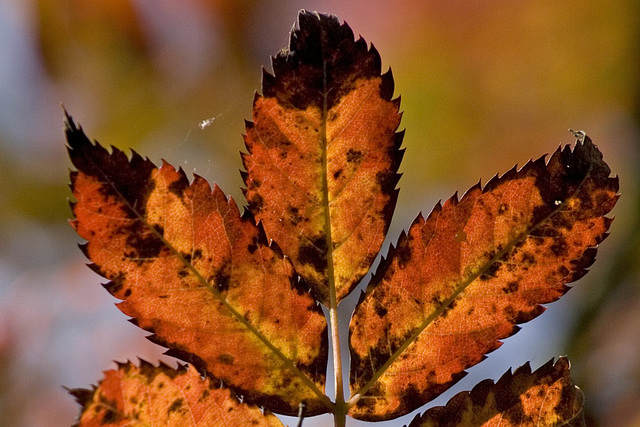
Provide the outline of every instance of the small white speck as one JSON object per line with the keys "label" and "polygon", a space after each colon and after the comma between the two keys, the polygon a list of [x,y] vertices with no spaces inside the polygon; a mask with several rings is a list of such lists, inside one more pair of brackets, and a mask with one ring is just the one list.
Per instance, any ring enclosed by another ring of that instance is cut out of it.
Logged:
{"label": "small white speck", "polygon": [[561,200],[555,200],[554,202],[555,206],[558,206],[563,203],[562,202]]}
{"label": "small white speck", "polygon": [[220,117],[223,114],[219,114],[218,116],[212,117],[208,119],[203,120],[199,123],[199,127],[203,130],[214,122],[216,118]]}

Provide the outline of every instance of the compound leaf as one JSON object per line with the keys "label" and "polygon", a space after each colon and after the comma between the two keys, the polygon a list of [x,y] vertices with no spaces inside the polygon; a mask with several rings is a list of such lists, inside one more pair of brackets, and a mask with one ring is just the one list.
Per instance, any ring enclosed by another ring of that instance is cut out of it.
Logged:
{"label": "compound leaf", "polygon": [[551,360],[532,373],[529,362],[512,373],[508,371],[495,383],[490,380],[485,380],[476,385],[470,392],[461,392],[450,399],[446,406],[432,408],[414,418],[409,427],[453,427],[457,426],[480,427],[496,427],[579,426],[585,425],[582,413],[584,394],[574,385],[570,375],[570,365],[567,357],[560,357],[555,363]]}
{"label": "compound leaf", "polygon": [[326,412],[330,404],[324,393],[328,347],[326,320],[321,309],[305,286],[299,283],[291,265],[275,245],[268,245],[263,231],[249,215],[241,216],[234,201],[216,187],[212,190],[204,179],[197,176],[190,184],[183,171],[164,163],[160,169],[134,152],[130,160],[114,147],[110,153],[98,144],[93,145],[67,115],[66,130],[70,157],[77,170],[71,174],[71,186],[76,202],[71,205],[75,216],[72,224],[80,236],[87,240],[83,248],[95,271],[110,280],[104,287],[122,302],[117,305],[138,326],[153,333],[151,340],[169,348],[168,354],[186,361],[220,379],[244,397],[273,411],[295,415],[301,402],[305,402],[308,414]]}
{"label": "compound leaf", "polygon": [[485,358],[485,354],[498,348],[502,340],[518,331],[517,324],[529,321],[545,311],[542,305],[557,300],[570,288],[566,285],[582,277],[594,260],[597,246],[607,235],[611,219],[604,217],[617,202],[618,179],[610,177],[610,170],[589,138],[583,135],[573,150],[568,146],[557,150],[546,165],[544,157],[489,181],[484,188],[475,185],[459,200],[455,196],[435,208],[426,219],[419,215],[381,264],[356,307],[350,326],[351,368],[351,390],[358,400],[349,413],[354,417],[367,420],[389,419],[408,413],[433,399],[461,378],[467,369]]}
{"label": "compound leaf", "polygon": [[298,18],[298,27],[291,32],[289,46],[272,59],[274,75],[263,72],[262,93],[254,98],[252,123],[247,121],[245,143],[249,154],[243,154],[245,191],[249,209],[263,224],[268,237],[274,240],[291,259],[297,271],[313,288],[318,299],[327,306],[332,291],[338,301],[348,294],[369,269],[384,240],[397,198],[398,169],[402,156],[401,149],[402,133],[395,133],[400,121],[399,99],[392,100],[394,82],[390,71],[381,75],[381,61],[378,52],[361,38],[355,41],[352,30],[334,16],[301,11]]}
{"label": "compound leaf", "polygon": [[103,380],[91,390],[83,389],[69,390],[82,407],[76,427],[111,426],[163,426],[188,427],[222,425],[247,425],[269,427],[283,426],[281,422],[272,414],[264,414],[257,406],[240,402],[229,389],[219,387],[216,382],[208,378],[203,379],[194,367],[189,365],[175,369],[162,364],[157,367],[141,360],[139,368],[132,363],[118,364],[118,369],[106,371]]}

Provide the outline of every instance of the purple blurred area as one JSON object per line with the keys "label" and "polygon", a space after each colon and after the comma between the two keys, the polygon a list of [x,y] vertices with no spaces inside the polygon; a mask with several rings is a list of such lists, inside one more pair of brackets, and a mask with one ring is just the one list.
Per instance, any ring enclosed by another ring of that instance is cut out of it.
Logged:
{"label": "purple blurred area", "polygon": [[[383,253],[420,210],[428,213],[436,202],[504,171],[573,141],[568,127],[587,131],[620,179],[622,197],[616,209],[610,237],[602,246],[592,272],[542,316],[526,326],[435,403],[443,404],[455,393],[530,361],[534,370],[554,356],[569,354],[576,382],[585,392],[591,425],[640,425],[640,263],[639,240],[640,6],[633,0],[615,0],[604,5],[596,0],[517,2],[452,1],[448,2],[399,1],[187,0],[179,2],[164,0],[3,0],[0,4],[0,304],[0,425],[48,427],[73,424],[79,408],[63,388],[88,387],[101,379],[101,371],[114,368],[113,359],[176,363],[119,312],[113,299],[99,284],[105,280],[86,269],[78,238],[69,224],[68,162],[64,142],[61,102],[92,139],[127,150],[131,147],[157,164],[162,159],[216,183],[243,206],[240,156],[244,119],[250,119],[253,95],[260,87],[261,67],[270,68],[270,57],[286,45],[299,8],[335,13],[381,52],[384,70],[391,65],[404,116],[401,126],[407,129],[398,206]],[[307,419],[304,426],[328,425],[330,417]],[[353,295],[341,307],[347,317],[357,298]],[[413,415],[380,426],[410,422]],[[350,419],[348,425],[365,425]]]}

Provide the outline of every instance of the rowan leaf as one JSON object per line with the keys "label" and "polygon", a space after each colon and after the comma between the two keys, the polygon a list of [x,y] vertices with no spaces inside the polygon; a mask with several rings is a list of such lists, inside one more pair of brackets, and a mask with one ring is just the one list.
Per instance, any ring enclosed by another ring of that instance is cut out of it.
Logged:
{"label": "rowan leaf", "polygon": [[[273,74],[263,71],[262,93],[254,96],[252,121],[246,123],[243,181],[247,207],[242,214],[232,199],[197,175],[192,181],[165,161],[159,169],[150,160],[91,142],[67,114],[66,129],[70,157],[77,170],[71,173],[73,226],[86,243],[81,246],[95,271],[110,280],[103,286],[121,302],[117,305],[135,324],[153,334],[149,338],[192,366],[175,370],[165,367],[119,365],[96,389],[72,392],[83,403],[85,422],[183,425],[204,414],[249,411],[264,422],[274,421],[255,408],[244,408],[235,397],[285,415],[333,413],[335,426],[345,426],[347,415],[372,422],[402,416],[440,395],[529,320],[536,317],[570,288],[568,284],[581,278],[594,261],[597,246],[606,236],[612,219],[606,217],[617,201],[618,182],[589,138],[579,131],[575,147],[560,147],[546,162],[544,157],[470,188],[460,200],[456,195],[433,209],[426,219],[420,214],[382,260],[357,304],[350,325],[350,397],[345,400],[338,303],[353,290],[371,266],[385,238],[397,198],[398,168],[402,159],[399,98],[393,99],[394,83],[391,71],[382,74],[379,52],[334,16],[301,11],[287,47],[272,58]],[[413,425],[489,425],[495,417],[515,425],[581,424],[582,396],[571,381],[566,358],[532,372],[528,364],[494,383],[487,381],[414,419]],[[335,393],[334,402],[324,393],[328,354],[327,317],[331,328]],[[226,418],[202,424],[244,425],[250,420]],[[219,394],[210,392],[217,380],[225,383]]]}
{"label": "rowan leaf", "polygon": [[298,17],[298,27],[291,31],[289,47],[272,58],[274,75],[263,72],[262,95],[255,95],[252,122],[247,122],[245,141],[248,153],[243,155],[245,191],[249,209],[264,226],[268,237],[276,241],[286,255],[290,257],[297,271],[313,288],[318,299],[328,306],[331,291],[340,300],[349,293],[369,269],[384,240],[397,198],[398,169],[403,153],[400,149],[403,133],[395,133],[400,121],[399,99],[392,100],[394,85],[391,71],[381,74],[381,61],[377,50],[360,38],[355,41],[352,30],[334,16],[301,11]]}
{"label": "rowan leaf", "polygon": [[543,304],[557,300],[570,288],[567,284],[582,277],[594,260],[597,246],[607,235],[611,219],[604,217],[617,202],[618,179],[610,177],[610,170],[589,138],[583,135],[572,150],[568,145],[557,150],[546,165],[544,157],[492,179],[482,188],[479,184],[473,187],[459,200],[455,195],[443,204],[438,204],[426,219],[419,215],[382,262],[356,307],[350,327],[351,367],[351,390],[358,400],[349,412],[351,416],[366,420],[389,419],[406,414],[433,399],[465,375],[465,370],[483,360],[485,355],[502,345],[500,340],[513,335],[519,328],[515,325],[533,319],[544,311]]}
{"label": "rowan leaf", "polygon": [[328,347],[326,318],[305,285],[298,281],[292,266],[275,244],[269,245],[262,229],[249,214],[241,215],[235,203],[216,186],[212,190],[204,179],[198,176],[190,183],[183,171],[165,163],[159,168],[133,151],[131,159],[114,147],[110,153],[98,144],[93,144],[67,115],[66,130],[70,157],[77,170],[71,173],[71,186],[76,202],[71,205],[75,216],[72,224],[80,236],[88,241],[82,248],[96,272],[110,280],[104,287],[121,301],[117,306],[138,326],[153,333],[151,340],[170,349],[166,353],[190,363],[217,378],[252,402],[267,406],[271,411],[295,415],[301,402],[305,402],[308,415],[326,412],[330,404],[324,393]]}
{"label": "rowan leaf", "polygon": [[575,386],[570,376],[570,365],[567,357],[561,357],[554,363],[553,359],[532,373],[528,362],[514,372],[508,371],[495,383],[490,380],[485,380],[476,385],[470,392],[461,392],[450,399],[446,406],[432,408],[414,418],[409,427],[452,427],[456,426],[479,427],[494,427],[581,426],[586,426],[582,413],[584,396],[580,389]]}
{"label": "rowan leaf", "polygon": [[141,360],[139,368],[130,362],[118,365],[117,369],[106,371],[103,380],[90,390],[84,389],[69,390],[82,407],[76,426],[81,427],[106,426],[171,426],[180,427],[184,426],[245,425],[272,427],[283,425],[274,415],[263,413],[257,406],[240,402],[230,389],[220,387],[215,381],[208,378],[203,379],[194,367],[188,365],[175,369],[162,364],[157,367]]}

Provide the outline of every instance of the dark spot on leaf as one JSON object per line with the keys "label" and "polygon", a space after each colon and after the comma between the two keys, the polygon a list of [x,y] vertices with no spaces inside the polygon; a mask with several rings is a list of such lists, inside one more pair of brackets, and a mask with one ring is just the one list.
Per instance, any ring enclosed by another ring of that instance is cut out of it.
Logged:
{"label": "dark spot on leaf", "polygon": [[334,179],[338,179],[342,173],[342,171],[344,170],[340,169],[333,173]]}
{"label": "dark spot on leaf", "polygon": [[510,387],[495,387],[496,396],[495,401],[498,412],[502,414],[503,417],[509,420],[511,425],[523,425],[521,423],[528,424],[524,421],[528,418],[525,413],[518,393],[514,393]]}
{"label": "dark spot on leaf", "polygon": [[489,280],[492,278],[496,277],[498,271],[500,267],[500,264],[496,262],[492,262],[488,267],[480,276],[480,280],[485,281]]}
{"label": "dark spot on leaf", "polygon": [[380,187],[383,192],[387,192],[392,191],[396,184],[397,178],[396,174],[389,171],[380,171],[376,173],[376,180]]}
{"label": "dark spot on leaf", "polygon": [[182,408],[184,404],[184,400],[180,398],[172,402],[172,403],[168,409],[167,412],[168,414],[172,412],[180,411]]}
{"label": "dark spot on leaf", "polygon": [[[114,410],[112,409],[107,409],[102,418],[101,423],[101,424],[106,425],[115,424],[119,422],[122,418],[122,416]],[[111,402],[113,403],[108,403],[107,407],[116,407],[117,403],[115,402]]]}
{"label": "dark spot on leaf", "polygon": [[564,237],[560,237],[556,239],[555,240],[553,244],[550,248],[554,255],[557,257],[563,256],[567,251],[568,246],[565,238]]}
{"label": "dark spot on leaf", "polygon": [[602,206],[609,202],[611,200],[611,196],[605,191],[600,191],[602,192],[597,192],[595,195],[595,206]]}
{"label": "dark spot on leaf", "polygon": [[[114,276],[110,278],[110,282],[106,283],[104,286],[107,291],[113,295],[114,295],[122,289],[128,273],[120,271]],[[101,271],[95,271],[99,273]]]}
{"label": "dark spot on leaf", "polygon": [[570,231],[573,227],[573,222],[567,215],[562,212],[559,212],[554,215],[551,218],[552,225],[556,228],[561,229],[565,229]]}
{"label": "dark spot on leaf", "polygon": [[547,206],[545,205],[539,205],[534,208],[532,221],[535,225],[536,224],[540,222],[546,217],[550,214],[550,210],[555,208],[555,206],[552,206],[551,209]]}
{"label": "dark spot on leaf", "polygon": [[376,305],[375,309],[376,313],[379,317],[383,317],[387,314],[388,310],[384,307],[381,305]]}
{"label": "dark spot on leaf", "polygon": [[185,190],[188,186],[189,184],[187,180],[185,179],[177,179],[179,180],[173,182],[168,186],[168,190],[172,193],[179,197],[181,200],[182,198]]}
{"label": "dark spot on leaf", "polygon": [[363,155],[361,151],[360,151],[352,148],[348,150],[346,154],[347,162],[352,163],[360,163],[362,159]]}
{"label": "dark spot on leaf", "polygon": [[522,263],[532,265],[534,265],[536,262],[535,256],[529,252],[524,252],[522,255]]}
{"label": "dark spot on leaf", "polygon": [[300,247],[298,254],[298,260],[301,264],[310,265],[318,272],[324,274],[326,270],[327,264],[326,254],[327,250],[326,245],[326,241],[323,236],[318,238],[314,239],[313,244],[305,244]]}
{"label": "dark spot on leaf", "polygon": [[251,197],[248,201],[248,207],[249,211],[253,213],[254,215],[258,212],[261,211],[264,205],[264,200],[260,194],[256,193],[251,196]]}
{"label": "dark spot on leaf", "polygon": [[408,383],[404,388],[404,393],[401,398],[402,404],[406,409],[407,413],[418,407],[422,405],[423,400],[420,392],[418,387],[413,383]]}
{"label": "dark spot on leaf", "polygon": [[503,312],[505,316],[509,321],[517,323],[515,320],[518,315],[516,311],[513,306],[507,305],[509,306],[504,307]]}
{"label": "dark spot on leaf", "polygon": [[452,309],[454,309],[457,304],[457,302],[458,301],[454,300],[448,305],[447,305],[440,315],[443,318],[445,318]]}
{"label": "dark spot on leaf", "polygon": [[436,307],[439,307],[442,303],[442,299],[439,293],[435,293],[437,294],[432,295],[430,299],[431,303]]}
{"label": "dark spot on leaf", "polygon": [[160,255],[161,250],[166,246],[158,234],[163,237],[164,233],[163,227],[157,226],[154,227],[155,232],[151,231],[140,221],[133,221],[132,224],[127,227],[129,234],[127,238],[127,246],[133,249],[136,252],[129,258],[139,258],[143,259],[156,258]]}
{"label": "dark spot on leaf", "polygon": [[570,272],[569,268],[568,270],[564,265],[561,265],[558,269],[559,274],[564,277],[567,276]]}
{"label": "dark spot on leaf", "polygon": [[228,290],[230,283],[230,277],[226,270],[228,270],[223,267],[218,270],[213,277],[213,285],[217,287],[218,291],[223,292]]}
{"label": "dark spot on leaf", "polygon": [[501,203],[499,207],[497,212],[499,215],[503,214],[507,211],[508,207],[509,206],[504,203]]}
{"label": "dark spot on leaf", "polygon": [[132,290],[129,288],[125,291],[124,295],[126,299],[127,298],[132,294]]}
{"label": "dark spot on leaf", "polygon": [[299,213],[299,209],[296,207],[292,206],[288,206],[287,210],[289,214],[290,223],[295,226],[297,225],[304,220],[304,217]]}
{"label": "dark spot on leaf", "polygon": [[221,363],[227,365],[232,365],[235,359],[232,355],[226,354],[220,354],[217,359]]}
{"label": "dark spot on leaf", "polygon": [[395,251],[395,255],[398,261],[398,266],[402,269],[406,268],[407,265],[411,260],[412,251],[407,241],[405,241],[398,245]]}
{"label": "dark spot on leaf", "polygon": [[506,286],[502,288],[502,291],[505,293],[510,293],[517,292],[519,288],[519,285],[517,281],[510,281],[512,282],[508,282]]}
{"label": "dark spot on leaf", "polygon": [[567,419],[571,416],[574,409],[574,402],[576,398],[575,394],[576,392],[575,388],[570,385],[565,385],[562,389],[560,401],[554,408],[554,412],[559,415],[563,419]]}

